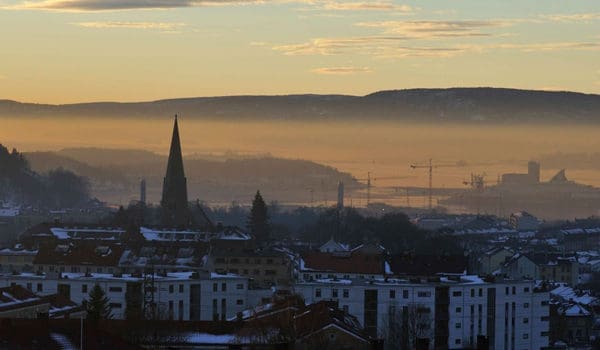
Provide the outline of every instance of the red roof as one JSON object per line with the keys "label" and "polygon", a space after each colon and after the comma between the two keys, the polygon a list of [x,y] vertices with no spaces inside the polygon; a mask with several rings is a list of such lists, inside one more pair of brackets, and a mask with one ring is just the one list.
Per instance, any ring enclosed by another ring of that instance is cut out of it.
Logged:
{"label": "red roof", "polygon": [[39,297],[29,290],[18,285],[13,285],[13,286],[2,288],[0,288],[0,312],[8,311],[25,307],[48,303]]}
{"label": "red roof", "polygon": [[60,244],[56,245],[44,246],[40,248],[38,253],[34,260],[34,265],[72,265],[107,266],[114,267],[118,266],[119,261],[123,252],[122,246],[114,244],[99,244],[85,243],[73,244]]}
{"label": "red roof", "polygon": [[312,252],[304,254],[302,258],[304,261],[304,270],[313,270],[326,272],[345,273],[368,274],[385,274],[384,260],[382,255],[376,255],[366,254],[356,251],[345,253],[332,253]]}

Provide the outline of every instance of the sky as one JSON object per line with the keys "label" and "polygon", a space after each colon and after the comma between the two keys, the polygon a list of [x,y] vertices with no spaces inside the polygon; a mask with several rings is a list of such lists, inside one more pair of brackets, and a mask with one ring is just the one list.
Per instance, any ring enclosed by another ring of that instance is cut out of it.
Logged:
{"label": "sky", "polygon": [[101,101],[144,101],[168,98],[250,94],[324,93],[362,95],[380,90],[428,87],[487,86],[600,93],[600,0],[418,0],[406,1],[372,0],[44,0],[40,1],[0,0],[0,98],[39,103],[67,103]]}

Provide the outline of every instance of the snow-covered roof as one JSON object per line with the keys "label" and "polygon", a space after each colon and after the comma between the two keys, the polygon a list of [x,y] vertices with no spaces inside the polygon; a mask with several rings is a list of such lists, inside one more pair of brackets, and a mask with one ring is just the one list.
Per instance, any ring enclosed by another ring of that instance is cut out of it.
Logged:
{"label": "snow-covered roof", "polygon": [[580,228],[566,229],[559,231],[564,235],[570,235],[591,234],[600,234],[600,227],[595,227],[593,228]]}
{"label": "snow-covered roof", "polygon": [[71,227],[51,227],[50,230],[53,235],[60,240],[77,239],[111,240],[118,240],[125,232],[125,230],[120,228],[103,228]]}
{"label": "snow-covered roof", "polygon": [[155,229],[144,227],[140,227],[140,232],[144,237],[148,241],[191,241],[206,240],[210,233],[197,231],[187,230],[163,229]]}
{"label": "snow-covered roof", "polygon": [[0,255],[7,256],[7,255],[22,256],[33,256],[37,255],[38,251],[38,250],[15,249],[8,248],[3,248],[5,249],[0,249]]}
{"label": "snow-covered roof", "polygon": [[0,217],[14,217],[19,215],[20,213],[19,209],[9,208],[0,208]]}
{"label": "snow-covered roof", "polygon": [[566,309],[565,311],[564,309],[564,315],[567,316],[573,316],[571,317],[578,316],[587,316],[591,315],[591,313],[583,307],[581,305],[575,304]]}
{"label": "snow-covered roof", "polygon": [[559,286],[555,288],[550,291],[550,295],[563,301],[571,301],[583,305],[590,305],[598,301],[597,299],[586,292],[582,292],[578,293],[571,287],[570,287],[565,284],[559,284]]}

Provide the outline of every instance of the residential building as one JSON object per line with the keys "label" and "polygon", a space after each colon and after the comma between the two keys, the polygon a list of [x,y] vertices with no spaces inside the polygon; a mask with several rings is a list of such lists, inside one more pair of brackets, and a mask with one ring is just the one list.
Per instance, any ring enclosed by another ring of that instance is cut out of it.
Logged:
{"label": "residential building", "polygon": [[342,309],[357,317],[368,334],[390,340],[400,328],[399,341],[410,342],[405,346],[415,346],[418,339],[427,338],[431,348],[461,349],[467,347],[475,347],[479,337],[486,337],[493,349],[541,349],[548,346],[549,316],[548,291],[536,289],[533,281],[513,280],[485,281],[475,276],[452,276],[433,279],[415,279],[409,280],[391,279],[361,280],[319,280],[297,283],[295,291],[303,296],[308,304],[324,300],[337,301]]}
{"label": "residential building", "polygon": [[[248,284],[248,279],[235,275],[229,274],[180,272],[150,276],[154,287],[148,290],[154,290],[152,299],[155,303],[159,319],[188,320],[222,320],[233,317],[239,312],[248,307],[247,301],[249,297]],[[0,287],[8,287],[18,285],[42,296],[56,294],[60,294],[78,304],[89,298],[89,293],[95,285],[99,285],[109,298],[111,310],[115,319],[124,319],[127,306],[128,292],[141,303],[143,299],[144,276],[135,274],[77,273],[39,274],[24,273],[16,275],[10,274],[0,276]],[[270,294],[266,290],[263,294]],[[253,294],[254,299],[259,298]]]}

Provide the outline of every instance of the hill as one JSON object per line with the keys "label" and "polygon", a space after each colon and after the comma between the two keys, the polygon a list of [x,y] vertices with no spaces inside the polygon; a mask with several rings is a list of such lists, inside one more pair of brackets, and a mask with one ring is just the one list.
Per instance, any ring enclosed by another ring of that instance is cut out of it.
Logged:
{"label": "hill", "polygon": [[0,205],[7,204],[22,207],[26,207],[56,209],[81,207],[88,204],[90,200],[87,180],[83,177],[79,176],[74,173],[59,166],[46,168],[40,173],[32,170],[29,163],[23,154],[14,149],[10,152],[6,147],[0,144]]}
{"label": "hill", "polygon": [[415,89],[382,91],[364,96],[330,95],[232,96],[171,99],[146,102],[123,103],[109,102],[55,105],[23,103],[0,99],[0,116],[37,117],[57,117],[74,116],[144,118],[163,117],[177,113],[194,118],[213,118],[223,120],[256,119],[281,120],[364,119],[439,121],[507,123],[505,122],[600,122],[600,95],[571,92],[525,90],[496,88],[451,88],[447,89]]}
{"label": "hill", "polygon": [[[184,157],[185,169],[188,185],[189,198],[197,198],[204,201],[226,203],[233,201],[246,202],[250,200],[254,192],[259,188],[269,200],[310,202],[311,191],[323,196],[322,192],[327,190],[329,198],[334,199],[338,181],[343,181],[349,190],[363,187],[350,174],[341,172],[334,168],[309,161],[268,157],[228,159],[200,159],[195,157]],[[143,178],[147,180],[148,199],[154,202],[159,202],[167,157],[146,151],[90,148],[74,148],[53,152],[34,152],[24,154],[33,169],[41,172],[60,167],[71,171],[90,180],[93,194],[100,199],[112,202],[126,202],[139,196],[139,181]]]}

